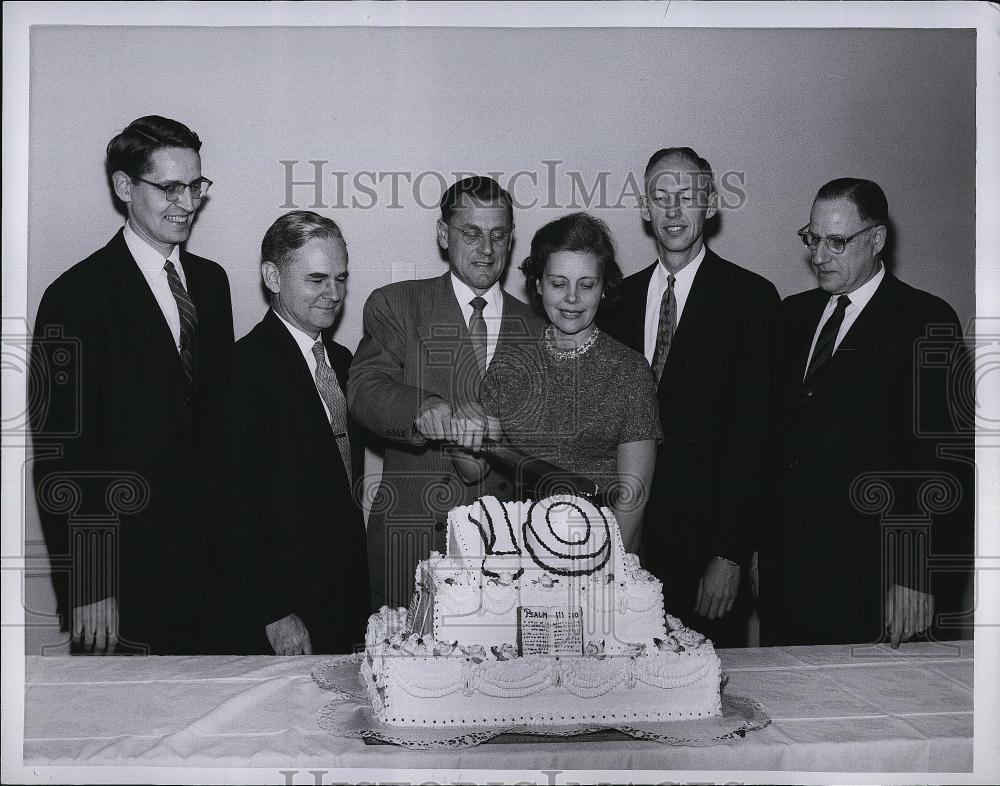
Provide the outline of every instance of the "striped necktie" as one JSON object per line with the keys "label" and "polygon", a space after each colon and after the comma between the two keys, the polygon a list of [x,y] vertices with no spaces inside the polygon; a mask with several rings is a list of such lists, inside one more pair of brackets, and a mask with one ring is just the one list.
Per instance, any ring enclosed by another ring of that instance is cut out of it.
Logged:
{"label": "striped necktie", "polygon": [[182,283],[173,262],[167,258],[163,269],[167,272],[168,285],[177,305],[180,322],[180,356],[185,373],[189,382],[193,380],[193,360],[194,344],[198,323],[198,316],[196,307]]}
{"label": "striped necktie", "polygon": [[330,411],[330,423],[346,472],[349,485],[353,485],[351,450],[347,427],[347,404],[335,373],[328,363],[322,339],[318,339],[311,349],[316,361],[315,384],[320,394]]}
{"label": "striped necktie", "polygon": [[481,374],[485,376],[487,365],[487,329],[483,314],[487,301],[478,295],[469,302],[473,309],[469,324],[469,329],[471,341],[474,350]]}
{"label": "striped necktie", "polygon": [[803,390],[810,396],[818,374],[829,361],[834,353],[835,341],[844,320],[846,308],[851,302],[850,298],[846,295],[840,295],[837,300],[837,304],[829,319],[824,324],[817,339],[803,382]]}
{"label": "striped necktie", "polygon": [[675,278],[673,274],[668,274],[668,285],[661,299],[659,318],[654,353],[651,366],[657,383],[659,383],[671,345],[677,322],[677,309],[674,288]]}

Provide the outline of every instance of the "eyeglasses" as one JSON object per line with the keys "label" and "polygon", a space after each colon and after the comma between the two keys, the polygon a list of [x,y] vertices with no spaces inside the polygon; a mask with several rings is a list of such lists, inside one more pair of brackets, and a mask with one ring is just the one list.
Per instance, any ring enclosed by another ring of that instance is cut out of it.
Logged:
{"label": "eyeglasses", "polygon": [[[460,227],[450,224],[447,225],[461,233],[466,244],[473,246],[479,245],[486,236],[480,228],[476,227]],[[491,243],[501,245],[509,241],[512,235],[513,226],[511,229],[503,230],[492,230],[487,234]]]}
{"label": "eyeglasses", "polygon": [[823,236],[812,233],[808,228],[809,224],[797,231],[798,236],[802,239],[802,242],[812,250],[815,250],[819,245],[821,241],[826,241],[828,247],[831,253],[836,254],[842,254],[850,242],[868,230],[878,227],[880,224],[870,225],[847,237],[836,235]]}
{"label": "eyeglasses", "polygon": [[179,182],[172,182],[162,185],[137,176],[130,176],[135,180],[139,181],[152,186],[162,191],[169,202],[174,203],[180,200],[185,190],[190,189],[192,199],[200,199],[204,198],[213,182],[206,178],[199,178],[187,184]]}

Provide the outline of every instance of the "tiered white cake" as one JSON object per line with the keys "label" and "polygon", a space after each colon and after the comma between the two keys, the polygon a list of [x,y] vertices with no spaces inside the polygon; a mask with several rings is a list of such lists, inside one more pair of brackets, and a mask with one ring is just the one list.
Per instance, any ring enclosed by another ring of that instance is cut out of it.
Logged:
{"label": "tiered white cake", "polygon": [[614,514],[579,497],[557,496],[534,502],[502,502],[490,496],[449,512],[447,557],[435,552],[417,567],[415,592],[409,610],[383,608],[369,620],[362,670],[373,706],[381,722],[400,726],[594,724],[628,721],[657,721],[720,715],[720,664],[711,642],[664,613],[661,582],[640,567],[637,556],[625,553]]}

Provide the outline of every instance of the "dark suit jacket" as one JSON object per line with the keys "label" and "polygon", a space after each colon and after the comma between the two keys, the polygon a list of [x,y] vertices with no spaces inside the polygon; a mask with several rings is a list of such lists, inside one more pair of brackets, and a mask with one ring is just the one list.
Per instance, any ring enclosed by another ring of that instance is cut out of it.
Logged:
{"label": "dark suit jacket", "polygon": [[954,416],[962,413],[953,403],[966,375],[957,372],[965,361],[957,315],[943,300],[909,286],[888,273],[814,384],[813,395],[803,394],[802,383],[810,346],[829,294],[817,289],[786,298],[775,326],[775,470],[770,521],[760,559],[762,640],[769,644],[868,642],[882,639],[885,590],[893,582],[936,593],[939,607],[955,606],[955,573],[930,576],[931,559],[971,553],[971,489],[968,465],[937,457],[938,446],[947,442],[971,459],[968,434]]}
{"label": "dark suit jacket", "polygon": [[[187,382],[175,343],[159,306],[119,231],[108,245],[62,274],[45,292],[36,315],[31,394],[36,457],[34,477],[43,530],[52,562],[60,613],[115,593],[120,613],[121,651],[192,652],[197,646],[189,633],[202,605],[204,532],[201,510],[203,468],[200,441],[206,404],[218,389],[215,373],[234,344],[228,277],[218,264],[182,251],[181,258],[189,293],[199,312],[192,385]],[[109,547],[115,556],[111,565],[99,554]]]}
{"label": "dark suit jacket", "polygon": [[[765,324],[780,299],[773,285],[761,276],[720,258],[708,248],[691,287],[658,387],[659,414],[664,437],[658,451],[651,496],[646,509],[642,537],[645,565],[664,582],[666,608],[683,616],[693,607],[699,579],[713,556],[723,556],[746,567],[760,513],[763,478],[761,460],[766,451],[767,374],[765,360]],[[602,322],[603,327],[624,343],[642,354],[647,291],[656,263],[624,280],[615,308]]]}
{"label": "dark suit jacket", "polygon": [[[221,510],[229,510],[236,529],[230,532],[235,564],[224,565],[221,578],[230,580],[230,587],[220,586],[220,596],[233,602],[222,640],[216,639],[214,650],[235,653],[271,653],[263,627],[294,612],[307,626],[314,653],[346,653],[363,644],[369,599],[364,520],[308,365],[287,327],[270,310],[248,335],[237,342],[237,387],[233,405],[235,437],[231,442],[230,478],[223,485]],[[351,353],[324,332],[321,338],[342,389],[346,388]],[[363,472],[364,435],[362,429],[350,421],[354,488],[359,488]]]}
{"label": "dark suit jacket", "polygon": [[[485,493],[509,499],[513,484],[494,470],[479,484],[466,484],[456,473],[450,456],[436,444],[428,444],[412,427],[423,400],[435,394],[454,406],[478,400],[481,377],[462,312],[455,296],[449,272],[435,278],[394,283],[373,291],[364,308],[364,333],[355,356],[348,385],[350,412],[371,432],[385,440],[382,480],[368,520],[369,566],[373,592],[372,605],[406,606],[412,592],[416,565],[434,549],[444,552],[447,513],[452,507],[469,504]],[[542,333],[542,321],[523,303],[504,292],[502,321],[497,350],[509,343],[534,339]]]}

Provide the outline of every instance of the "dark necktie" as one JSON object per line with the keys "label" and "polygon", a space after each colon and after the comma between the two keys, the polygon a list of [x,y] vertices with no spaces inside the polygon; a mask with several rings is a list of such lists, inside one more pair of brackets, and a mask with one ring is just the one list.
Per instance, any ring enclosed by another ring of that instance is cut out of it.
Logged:
{"label": "dark necktie", "polygon": [[661,299],[654,354],[651,367],[658,384],[659,383],[671,345],[677,322],[677,308],[674,290],[675,278],[673,274],[668,274],[668,285]]}
{"label": "dark necktie", "polygon": [[180,322],[180,356],[184,370],[189,382],[193,379],[193,347],[198,324],[197,310],[193,302],[183,285],[172,261],[167,259],[164,266],[167,276],[169,288],[177,304]]}
{"label": "dark necktie", "polygon": [[487,329],[483,314],[487,302],[483,297],[477,296],[470,301],[473,311],[469,324],[470,337],[481,374],[485,376],[487,364]]}
{"label": "dark necktie", "polygon": [[851,302],[847,295],[840,295],[837,300],[837,304],[829,319],[824,323],[818,338],[803,381],[803,389],[807,392],[811,392],[817,376],[820,371],[828,362],[833,355],[836,338],[842,325],[845,314],[846,308]]}
{"label": "dark necktie", "polygon": [[327,362],[322,340],[318,339],[311,349],[316,360],[315,384],[330,412],[330,423],[346,472],[349,484],[353,484],[350,441],[347,431],[347,404],[335,373]]}

